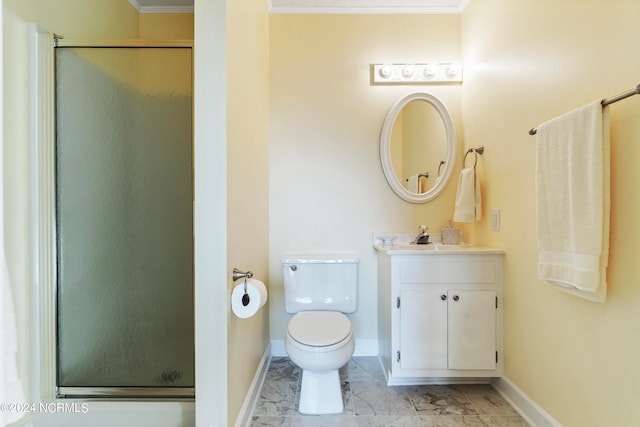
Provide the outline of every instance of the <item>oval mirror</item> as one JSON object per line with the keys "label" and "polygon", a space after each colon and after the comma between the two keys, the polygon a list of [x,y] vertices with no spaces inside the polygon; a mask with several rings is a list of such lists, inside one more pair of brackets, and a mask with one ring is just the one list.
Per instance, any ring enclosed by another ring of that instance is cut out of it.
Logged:
{"label": "oval mirror", "polygon": [[393,191],[404,200],[414,203],[422,203],[432,200],[445,188],[454,169],[457,141],[452,119],[444,104],[436,96],[426,93],[413,93],[397,101],[388,112],[382,128],[380,144],[380,154],[382,167],[385,177]]}

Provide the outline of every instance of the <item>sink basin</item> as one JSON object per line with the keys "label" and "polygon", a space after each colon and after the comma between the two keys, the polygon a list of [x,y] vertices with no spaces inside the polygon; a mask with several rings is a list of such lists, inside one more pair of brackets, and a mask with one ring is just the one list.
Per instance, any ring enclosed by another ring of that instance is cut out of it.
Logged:
{"label": "sink basin", "polygon": [[399,250],[418,251],[439,251],[456,250],[460,250],[464,248],[464,245],[448,245],[436,243],[432,243],[428,244],[410,244],[394,245],[387,248],[392,249]]}

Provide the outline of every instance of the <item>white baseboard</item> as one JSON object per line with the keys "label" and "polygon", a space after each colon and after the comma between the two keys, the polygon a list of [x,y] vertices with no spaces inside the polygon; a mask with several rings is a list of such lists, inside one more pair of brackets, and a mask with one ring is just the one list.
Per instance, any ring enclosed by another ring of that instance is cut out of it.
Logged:
{"label": "white baseboard", "polygon": [[[378,356],[378,339],[356,339],[355,345],[354,356]],[[274,357],[284,357],[288,356],[284,344],[284,340],[271,340],[271,355]]]}
{"label": "white baseboard", "polygon": [[257,368],[252,382],[235,422],[235,427],[250,426],[252,419],[252,415],[268,370],[271,358],[271,347],[268,345]]}
{"label": "white baseboard", "polygon": [[379,356],[378,340],[376,339],[356,339],[355,347],[354,356]]}
{"label": "white baseboard", "polygon": [[271,353],[272,357],[287,357],[288,355],[284,346],[284,340],[271,340],[270,345],[271,343]]}
{"label": "white baseboard", "polygon": [[522,390],[518,387],[507,377],[501,377],[493,380],[491,384],[514,408],[532,427],[564,427],[556,420],[541,407]]}

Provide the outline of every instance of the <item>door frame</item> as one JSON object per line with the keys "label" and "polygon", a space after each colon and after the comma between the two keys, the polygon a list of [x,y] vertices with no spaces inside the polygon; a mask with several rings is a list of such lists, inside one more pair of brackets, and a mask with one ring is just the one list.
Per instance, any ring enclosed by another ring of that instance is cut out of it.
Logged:
{"label": "door frame", "polygon": [[196,427],[222,427],[232,424],[228,419],[228,352],[227,348],[229,313],[228,283],[231,279],[227,269],[227,69],[226,0],[194,0],[194,177],[195,193],[194,220],[195,297],[196,389]]}

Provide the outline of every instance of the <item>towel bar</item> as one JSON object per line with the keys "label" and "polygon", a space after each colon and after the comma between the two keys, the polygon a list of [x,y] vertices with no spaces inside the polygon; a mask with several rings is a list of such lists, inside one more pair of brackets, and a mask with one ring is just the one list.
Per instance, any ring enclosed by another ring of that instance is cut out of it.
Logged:
{"label": "towel bar", "polygon": [[[418,174],[418,179],[422,177],[429,178],[429,172],[423,172],[425,173]],[[406,178],[405,181],[408,182],[409,180],[409,178]]]}
{"label": "towel bar", "polygon": [[[601,104],[604,108],[604,106],[609,105],[621,100],[640,93],[640,84],[635,87],[635,88],[617,95],[613,97],[608,99],[602,99]],[[529,135],[537,135],[537,128],[531,128],[529,131]]]}

